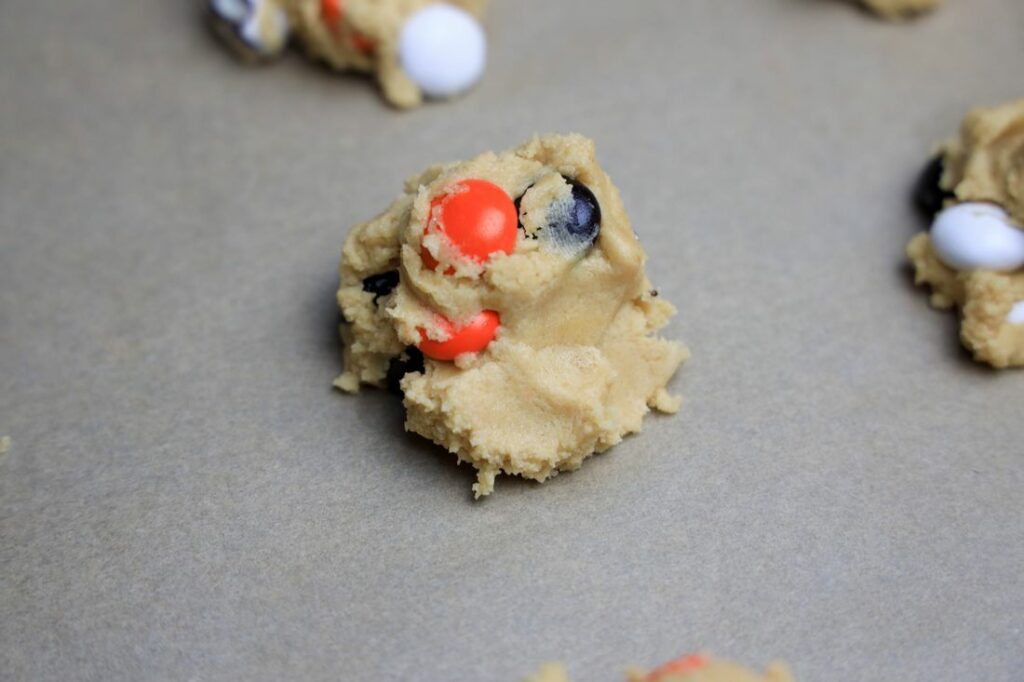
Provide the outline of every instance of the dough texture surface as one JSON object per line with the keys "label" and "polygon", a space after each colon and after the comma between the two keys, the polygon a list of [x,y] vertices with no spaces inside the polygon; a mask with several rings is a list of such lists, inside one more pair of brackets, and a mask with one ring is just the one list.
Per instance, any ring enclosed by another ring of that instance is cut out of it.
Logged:
{"label": "dough texture surface", "polygon": [[932,10],[941,4],[941,0],[863,0],[865,6],[882,17],[895,20],[902,19]]}
{"label": "dough texture surface", "polygon": [[398,46],[401,29],[408,18],[428,5],[444,3],[463,9],[482,20],[487,0],[222,0],[226,2],[245,3],[249,8],[246,22],[233,27],[217,21],[217,13],[213,14],[218,32],[237,53],[250,60],[265,60],[279,55],[291,40],[297,43],[309,57],[339,71],[353,71],[375,75],[388,102],[399,108],[412,108],[422,103],[425,94],[401,68]]}
{"label": "dough texture surface", "polygon": [[958,201],[985,201],[997,204],[1007,210],[1018,225],[1024,225],[1024,98],[993,108],[979,108],[968,113],[961,126],[960,135],[946,143],[943,148],[944,171],[940,186],[954,194]]}
{"label": "dough texture surface", "polygon": [[[500,471],[543,482],[560,471],[576,470],[589,455],[606,450],[638,430],[649,408],[672,414],[681,402],[666,391],[666,384],[689,353],[681,344],[655,336],[676,310],[654,290],[643,269],[646,257],[622,205],[618,190],[597,163],[593,142],[579,135],[547,135],[500,154],[486,153],[468,161],[435,166],[408,180],[403,194],[381,215],[352,229],[342,252],[338,301],[343,314],[344,372],[334,383],[345,392],[358,392],[362,385],[384,386],[390,374],[402,374],[422,337],[442,340],[445,332],[437,323],[438,313],[458,324],[487,309],[500,313],[499,333],[482,352],[461,355],[452,362],[425,358],[422,366],[400,377],[407,429],[438,443],[477,469],[476,497],[489,494]],[[494,183],[516,202],[520,223],[513,252],[493,254],[484,264],[461,258],[444,239],[426,230],[432,202],[463,181],[476,179]],[[563,213],[572,194],[569,180],[586,186],[599,203],[601,219],[596,241],[580,251],[545,235],[544,230]],[[397,271],[397,284],[382,296],[366,291],[366,279]],[[435,268],[424,265],[424,249],[438,261]]]}
{"label": "dough texture surface", "polygon": [[[944,263],[938,256],[929,231],[922,231],[909,242],[907,252],[915,273],[915,283],[931,286],[930,304],[939,309],[959,308],[961,318],[960,338],[977,360],[999,368],[1024,365],[1024,326],[1012,312],[1019,303],[1024,302],[1024,267],[1007,272],[984,269],[957,270]],[[1019,230],[1024,223],[1024,98],[998,107],[972,110],[965,119],[958,137],[948,141],[940,148],[943,169],[939,183],[941,190],[947,194],[946,206],[964,202],[987,202],[997,204],[1006,210]]]}
{"label": "dough texture surface", "polygon": [[[698,657],[686,657],[649,672],[634,668],[627,671],[627,682],[794,682],[786,665],[777,662],[769,665],[763,675],[728,661]],[[561,664],[551,663],[541,667],[537,673],[527,678],[524,682],[570,682],[569,674]],[[690,667],[685,661],[701,658],[700,664]]]}

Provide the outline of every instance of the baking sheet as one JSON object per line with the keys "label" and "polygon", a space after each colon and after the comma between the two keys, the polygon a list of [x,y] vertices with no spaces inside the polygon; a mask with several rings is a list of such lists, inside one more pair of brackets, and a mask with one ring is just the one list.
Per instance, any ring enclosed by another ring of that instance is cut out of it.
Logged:
{"label": "baking sheet", "polygon": [[[1019,680],[1024,659],[1022,374],[976,367],[958,347],[954,316],[931,311],[902,264],[903,245],[920,224],[906,201],[907,188],[934,143],[952,133],[968,107],[1022,96],[1024,5],[1017,0],[950,0],[945,10],[911,25],[883,25],[843,2],[800,0],[495,1],[489,19],[492,59],[486,79],[468,98],[406,114],[387,110],[365,79],[331,75],[293,55],[270,69],[249,69],[231,60],[202,28],[197,3],[150,0],[47,3],[12,0],[0,8],[0,432],[13,440],[0,462],[0,678],[16,680],[517,680],[547,659],[567,660],[575,680],[612,682],[627,663],[652,665],[687,650],[704,649],[754,665],[784,657],[801,680]],[[672,385],[688,399],[678,417],[649,417],[642,434],[543,486],[501,478],[491,499],[472,502],[472,470],[401,429],[401,407],[383,392],[347,398],[329,387],[340,366],[333,295],[337,254],[348,226],[383,209],[406,177],[431,163],[510,146],[543,131],[578,131],[593,137],[651,256],[650,277],[681,312],[667,333],[690,344],[694,357]]]}

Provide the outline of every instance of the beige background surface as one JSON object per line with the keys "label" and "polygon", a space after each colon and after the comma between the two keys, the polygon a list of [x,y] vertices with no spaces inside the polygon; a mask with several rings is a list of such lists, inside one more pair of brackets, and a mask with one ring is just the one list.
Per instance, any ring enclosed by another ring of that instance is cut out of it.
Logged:
{"label": "beige background surface", "polygon": [[[701,647],[752,664],[787,658],[801,680],[1020,680],[1024,663],[1024,421],[1024,375],[975,367],[958,348],[954,317],[929,310],[902,267],[902,248],[919,223],[906,202],[907,188],[934,142],[952,132],[967,107],[1023,95],[1024,5],[1018,0],[950,0],[945,11],[909,26],[882,25],[844,3],[821,0],[495,0],[490,20],[492,62],[485,83],[466,99],[402,115],[387,109],[364,80],[330,75],[294,56],[267,70],[248,70],[229,59],[201,27],[196,4],[153,0],[4,1],[0,15],[0,433],[14,440],[0,466],[0,678],[16,680],[516,680],[546,659],[566,659],[577,681],[612,682],[626,663],[653,663]],[[399,405],[382,392],[349,399],[329,389],[340,364],[334,303],[336,256],[348,226],[384,208],[406,176],[433,162],[513,145],[535,131],[574,130],[593,136],[650,252],[651,278],[682,311],[669,333],[690,343],[695,358],[673,384],[688,400],[676,418],[648,418],[645,433],[544,486],[502,479],[492,499],[471,502],[471,470],[402,430]]]}

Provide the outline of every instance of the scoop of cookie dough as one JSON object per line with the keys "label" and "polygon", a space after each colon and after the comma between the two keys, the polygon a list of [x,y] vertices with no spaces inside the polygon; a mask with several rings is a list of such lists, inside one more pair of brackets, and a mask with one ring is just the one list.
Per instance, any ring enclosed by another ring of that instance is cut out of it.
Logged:
{"label": "scoop of cookie dough", "polygon": [[862,0],[864,5],[869,9],[881,16],[888,19],[902,19],[934,9],[940,4],[942,0]]}
{"label": "scoop of cookie dough", "polygon": [[[760,675],[748,669],[730,662],[716,659],[700,654],[685,656],[669,662],[650,672],[637,669],[629,670],[627,678],[629,682],[794,682],[785,664],[775,662],[769,665],[764,674]],[[528,678],[523,682],[569,682],[569,676],[560,664],[546,664],[534,675]]]}
{"label": "scoop of cookie dough", "polygon": [[419,105],[425,97],[444,98],[455,96],[470,88],[482,75],[486,60],[486,38],[479,22],[484,12],[486,0],[208,0],[213,27],[238,54],[251,61],[265,60],[279,55],[292,39],[313,58],[337,70],[348,70],[375,74],[387,100],[401,109]]}
{"label": "scoop of cookie dough", "polygon": [[648,407],[672,414],[681,400],[668,394],[666,384],[689,353],[683,345],[654,335],[676,311],[652,286],[644,271],[645,255],[623,207],[618,191],[597,163],[592,141],[578,135],[547,135],[500,154],[486,153],[469,161],[435,166],[405,182],[405,191],[381,216],[353,228],[343,249],[338,300],[343,314],[344,372],[334,383],[343,390],[356,393],[362,385],[385,386],[391,381],[403,391],[407,429],[434,441],[477,469],[476,497],[490,494],[499,471],[541,481],[561,471],[575,470],[589,455],[607,450],[628,434],[638,432]]}
{"label": "scoop of cookie dough", "polygon": [[931,286],[931,305],[941,309],[957,307],[961,315],[961,339],[977,360],[999,368],[1024,365],[1024,189],[1024,98],[998,107],[973,110],[964,120],[959,137],[946,142],[924,173],[917,189],[918,206],[935,214],[931,231],[917,234],[906,249],[915,271],[915,282]]}

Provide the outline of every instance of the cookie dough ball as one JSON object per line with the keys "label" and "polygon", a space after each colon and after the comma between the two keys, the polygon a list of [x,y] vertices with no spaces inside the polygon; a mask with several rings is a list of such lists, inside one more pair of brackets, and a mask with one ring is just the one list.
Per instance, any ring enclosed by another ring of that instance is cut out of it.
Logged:
{"label": "cookie dough ball", "polygon": [[482,75],[486,64],[486,39],[481,22],[487,0],[209,0],[210,15],[215,29],[238,54],[250,60],[267,60],[281,53],[290,39],[299,44],[313,58],[339,71],[354,71],[375,74],[387,100],[396,107],[407,108],[420,104],[424,98],[445,99],[461,94],[473,86]]}
{"label": "cookie dough ball", "polygon": [[[628,682],[793,682],[793,678],[784,664],[774,663],[768,666],[763,676],[730,662],[716,659],[700,654],[693,654],[671,661],[650,672],[634,669],[628,672]],[[548,664],[533,676],[528,678],[523,682],[569,682],[569,678],[564,668],[557,664]]]}
{"label": "cookie dough ball", "polygon": [[628,677],[629,682],[793,682],[787,667],[781,663],[771,663],[762,676],[748,669],[731,662],[717,659],[701,654],[691,654],[669,662],[650,672],[644,673],[638,670],[632,671]]}
{"label": "cookie dough ball", "polygon": [[936,8],[941,4],[941,0],[863,0],[864,6],[886,19],[895,20],[908,18]]}
{"label": "cookie dough ball", "polygon": [[995,108],[972,110],[964,120],[959,137],[946,142],[922,174],[916,190],[916,203],[926,213],[933,213],[931,230],[915,235],[906,250],[915,271],[915,282],[932,287],[931,304],[940,309],[957,307],[961,315],[961,339],[977,360],[999,368],[1024,365],[1024,239],[1024,98]]}
{"label": "cookie dough ball", "polygon": [[676,311],[652,286],[644,270],[646,257],[626,215],[617,189],[597,163],[593,143],[578,135],[548,135],[501,153],[487,153],[469,161],[436,166],[407,181],[404,192],[381,216],[353,228],[343,249],[338,300],[343,313],[344,371],[335,384],[347,392],[357,392],[362,385],[395,385],[403,392],[407,429],[434,441],[477,469],[476,496],[489,495],[500,471],[539,481],[579,467],[589,455],[607,450],[626,435],[639,431],[649,407],[671,414],[681,402],[666,391],[666,384],[689,354],[683,345],[654,335]]}
{"label": "cookie dough ball", "polygon": [[523,682],[570,682],[568,674],[565,668],[561,664],[555,663],[548,663],[543,665],[536,673],[526,678]]}

